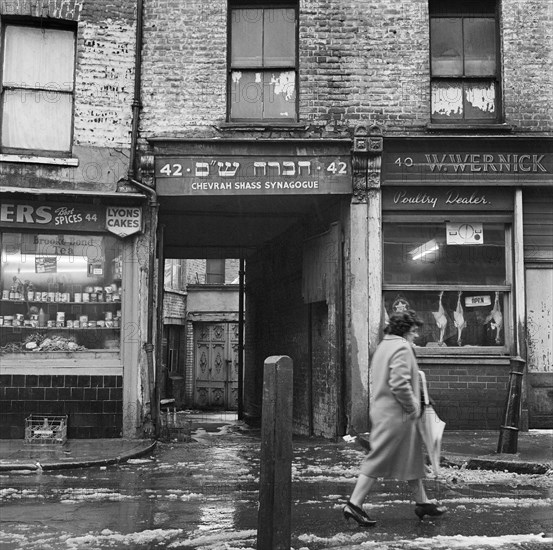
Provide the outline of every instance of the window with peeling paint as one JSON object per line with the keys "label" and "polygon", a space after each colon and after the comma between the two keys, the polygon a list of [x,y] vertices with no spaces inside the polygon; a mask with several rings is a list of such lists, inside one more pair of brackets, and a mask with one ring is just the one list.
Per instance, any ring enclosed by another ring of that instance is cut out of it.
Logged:
{"label": "window with peeling paint", "polygon": [[437,0],[431,0],[429,4],[430,12],[431,116],[432,122],[443,123],[487,123],[499,121],[500,113],[498,102],[500,96],[499,91],[497,22],[497,8],[495,0],[461,1],[441,2]]}
{"label": "window with peeling paint", "polygon": [[75,53],[75,30],[64,28],[49,28],[7,23],[3,28],[4,36],[2,58],[2,87],[1,140],[2,150],[12,152],[33,150],[43,153],[67,153],[71,151]]}
{"label": "window with peeling paint", "polygon": [[231,6],[230,21],[230,42],[228,87],[229,91],[229,121],[296,121],[297,117],[296,99],[297,95],[297,65],[296,28],[297,14],[296,3],[269,7],[246,6],[242,3]]}

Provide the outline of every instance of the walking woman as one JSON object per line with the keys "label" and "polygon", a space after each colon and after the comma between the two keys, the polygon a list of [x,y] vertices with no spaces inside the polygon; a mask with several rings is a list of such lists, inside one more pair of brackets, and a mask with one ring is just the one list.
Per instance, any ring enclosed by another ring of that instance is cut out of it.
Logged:
{"label": "walking woman", "polygon": [[375,352],[372,361],[373,393],[370,411],[371,429],[369,439],[371,449],[361,465],[359,476],[352,494],[343,511],[346,520],[353,519],[360,525],[366,527],[374,525],[376,521],[368,516],[363,509],[363,503],[378,478],[390,478],[407,481],[414,497],[416,514],[421,520],[425,515],[440,516],[446,511],[445,507],[429,502],[422,481],[425,475],[423,442],[417,427],[417,421],[421,413],[420,386],[418,366],[412,347],[422,323],[413,310],[391,314],[385,336]]}

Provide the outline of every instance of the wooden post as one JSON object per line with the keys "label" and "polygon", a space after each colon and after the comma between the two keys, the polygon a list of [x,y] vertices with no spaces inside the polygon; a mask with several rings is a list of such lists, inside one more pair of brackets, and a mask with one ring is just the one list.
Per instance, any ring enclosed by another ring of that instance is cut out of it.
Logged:
{"label": "wooden post", "polygon": [[497,451],[499,453],[509,453],[513,454],[517,452],[520,421],[522,389],[522,379],[524,370],[525,362],[521,357],[514,357],[510,359],[511,369],[507,397],[505,406],[503,426],[501,424],[500,434]]}
{"label": "wooden post", "polygon": [[291,543],[291,475],[292,453],[292,384],[293,362],[289,356],[271,356],[264,361],[260,474],[260,485],[257,540],[257,550],[289,550]]}

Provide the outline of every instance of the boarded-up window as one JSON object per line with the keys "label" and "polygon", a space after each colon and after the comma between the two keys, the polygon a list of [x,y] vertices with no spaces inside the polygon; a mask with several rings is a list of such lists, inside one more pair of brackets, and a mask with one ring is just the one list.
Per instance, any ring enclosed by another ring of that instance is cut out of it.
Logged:
{"label": "boarded-up window", "polygon": [[433,122],[467,122],[478,123],[499,121],[499,74],[496,10],[496,0],[484,0],[477,4],[469,2],[439,2],[435,0],[430,2],[431,72],[431,117]]}
{"label": "boarded-up window", "polygon": [[249,7],[231,8],[230,21],[230,45],[229,93],[230,121],[286,120],[296,120],[296,94],[297,72],[296,37],[296,7],[292,4],[286,6],[269,8]]}
{"label": "boarded-up window", "polygon": [[69,152],[71,147],[75,52],[75,34],[73,30],[48,28],[11,24],[5,24],[4,29],[2,87],[2,108],[1,143],[4,150],[13,149],[61,152]]}

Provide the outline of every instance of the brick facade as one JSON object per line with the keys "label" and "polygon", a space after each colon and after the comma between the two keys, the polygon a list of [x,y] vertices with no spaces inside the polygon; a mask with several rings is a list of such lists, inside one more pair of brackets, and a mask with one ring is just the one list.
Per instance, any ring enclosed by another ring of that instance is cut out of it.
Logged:
{"label": "brick facade", "polygon": [[430,394],[435,402],[437,413],[452,429],[487,429],[494,430],[499,429],[502,424],[510,370],[508,358],[499,358],[484,365],[469,364],[461,359],[442,358],[437,365],[436,360],[431,361],[426,358],[419,358],[419,366],[426,374]]}
{"label": "brick facade", "polygon": [[67,438],[107,438],[120,437],[122,428],[122,376],[72,375],[11,375],[1,374],[0,379],[0,438],[24,438],[25,419],[31,415],[68,415]]}
{"label": "brick facade", "polygon": [[77,43],[76,54],[72,156],[79,159],[78,167],[38,166],[34,164],[13,166],[8,162],[0,163],[0,181],[6,185],[26,187],[38,187],[69,188],[104,191],[114,191],[117,181],[126,175],[128,167],[128,150],[130,146],[135,56],[136,3],[126,0],[117,4],[108,0],[85,2],[81,0],[53,0],[42,2],[32,2],[28,0],[5,0],[0,3],[2,17],[24,17],[30,22],[42,19],[77,24]]}
{"label": "brick facade", "polygon": [[[350,139],[356,124],[380,124],[385,137],[451,138],[453,133],[430,130],[430,86],[429,17],[427,0],[402,0],[398,2],[347,0],[300,0],[299,5],[299,127],[238,129],[226,125],[227,34],[227,4],[226,0],[178,2],[160,0],[146,3],[143,61],[143,106],[141,118],[141,146],[148,150],[147,138],[166,137],[186,140],[213,139],[209,147],[225,139],[262,139],[280,141],[291,139]],[[323,347],[313,347],[312,395],[309,395],[308,309],[301,296],[302,261],[300,241],[308,235],[304,226],[273,241],[247,260],[247,292],[245,348],[246,375],[244,381],[246,411],[254,416],[260,412],[263,359],[272,354],[287,354],[294,358],[294,430],[299,433],[309,433],[311,421],[314,434],[331,434],[337,408],[350,409],[351,403],[341,403],[336,387],[343,382],[338,366],[329,363]],[[539,0],[504,0],[500,3],[500,31],[502,106],[512,136],[531,137],[551,136],[553,72],[545,67],[553,55],[551,33],[553,4]],[[505,359],[466,362],[440,359],[420,362],[429,375],[430,390],[450,428],[499,427],[510,367]],[[345,281],[343,296],[345,312],[344,329],[346,363],[351,366],[352,348],[367,344],[351,339],[351,287]],[[187,282],[200,283],[206,267],[201,260],[188,260]],[[324,304],[313,306],[313,320],[325,318]],[[344,222],[346,256],[352,235]],[[344,374],[346,386],[356,379],[346,367]],[[324,341],[326,325],[315,335]],[[492,137],[502,134],[490,129]],[[346,279],[350,265],[345,266]]]}
{"label": "brick facade", "polygon": [[[299,29],[299,119],[309,127],[294,134],[303,137],[333,137],[350,134],[355,124],[376,122],[382,125],[386,135],[413,135],[426,132],[426,126],[430,121],[429,17],[427,0],[402,0],[391,5],[383,0],[371,3],[349,0],[305,0],[300,2]],[[222,136],[212,127],[226,120],[226,69],[227,37],[226,2],[218,0],[209,4],[198,0],[182,4],[166,1],[147,3],[144,58],[144,88],[145,104],[141,121],[142,137],[169,135],[208,137]],[[504,108],[508,124],[523,133],[551,132],[551,93],[553,78],[542,61],[551,58],[553,46],[549,30],[553,17],[552,3],[538,0],[503,0],[501,4],[501,32]]]}
{"label": "brick facade", "polygon": [[186,313],[186,294],[182,292],[170,291],[166,290],[164,293],[163,302],[163,310],[164,322],[172,324],[180,324],[184,325]]}
{"label": "brick facade", "polygon": [[[186,284],[204,284],[206,276],[206,259],[189,259],[184,260],[186,273]],[[225,259],[225,284],[231,284],[238,279],[239,273],[239,259]]]}
{"label": "brick facade", "polygon": [[[1,0],[0,5],[0,20],[42,25],[61,24],[76,29],[75,71],[71,152],[44,158],[45,153],[28,150],[26,155],[2,155],[0,162],[0,186],[25,189],[24,200],[42,205],[55,200],[48,192],[64,191],[56,198],[68,204],[97,202],[105,206],[104,194],[117,191],[117,182],[128,174],[135,72],[136,2],[129,0],[114,2],[110,0]],[[2,369],[0,393],[0,427],[1,437],[24,437],[24,419],[30,414],[44,414],[69,415],[68,438],[121,437],[125,415],[128,436],[136,436],[142,413],[139,409],[142,398],[137,380],[144,357],[138,349],[142,342],[134,336],[121,343],[128,365],[124,365],[125,359],[102,357],[73,369],[71,363],[83,360],[75,353],[75,358],[63,355],[56,363],[41,358],[40,354],[26,355],[28,363],[1,355]],[[145,275],[139,280],[137,275],[124,278],[124,283],[134,282],[124,289],[126,295],[139,297],[138,304],[123,309],[137,315],[126,320],[137,336],[145,327],[147,317],[139,311],[146,309]],[[145,267],[148,255],[144,244],[148,238],[140,235],[125,240],[125,253],[129,259],[125,266],[125,273],[131,273],[139,264]],[[123,377],[126,381],[126,404],[123,408]],[[117,371],[113,376],[101,376],[110,369]],[[53,374],[60,371],[72,373],[63,375]],[[60,230],[71,231],[71,227],[65,226]],[[28,192],[37,189],[46,193]]]}

